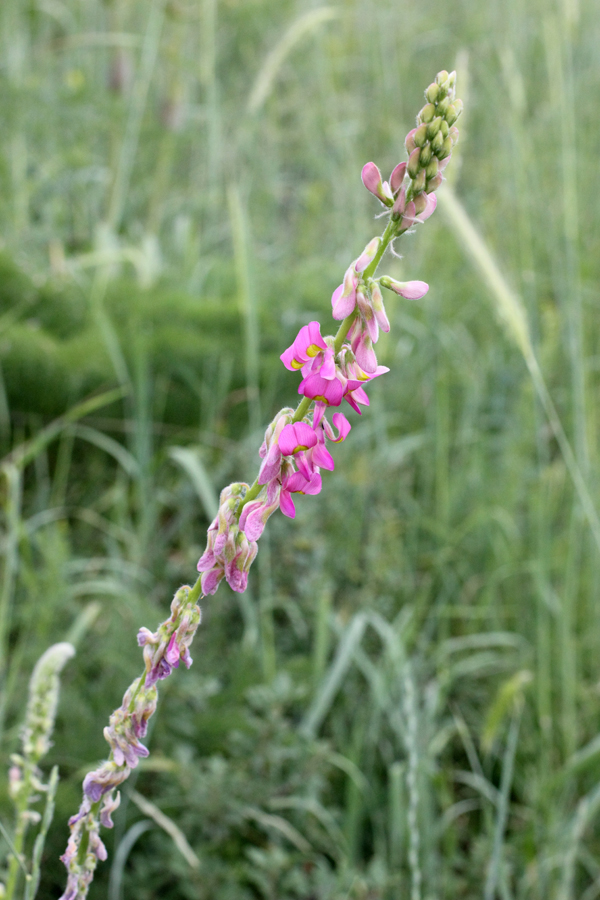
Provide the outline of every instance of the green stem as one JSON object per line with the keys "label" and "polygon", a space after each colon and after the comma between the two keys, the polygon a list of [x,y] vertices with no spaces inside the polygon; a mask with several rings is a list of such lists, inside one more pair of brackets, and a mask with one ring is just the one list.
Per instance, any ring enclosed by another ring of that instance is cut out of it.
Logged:
{"label": "green stem", "polygon": [[[77,859],[78,865],[82,866],[85,862],[86,857],[89,844],[90,834],[89,829],[86,828],[82,836],[81,842],[78,850]],[[96,819],[98,816],[102,802],[102,799],[91,805],[90,811],[88,815]]]}
{"label": "green stem", "polygon": [[361,276],[365,281],[373,276],[389,244],[396,236],[398,223],[390,216],[387,226],[382,236],[378,250],[374,258],[364,271]]}
{"label": "green stem", "polygon": [[16,811],[16,827],[13,841],[12,854],[9,865],[9,871],[6,886],[6,900],[12,900],[18,881],[20,868],[27,874],[23,858],[23,849],[27,828],[29,821],[26,815],[31,792],[31,778],[33,771],[33,765],[28,761],[23,768],[23,785],[19,793],[19,798]]}
{"label": "green stem", "polygon": [[341,323],[334,339],[334,350],[336,355],[340,351],[344,340],[356,316],[356,311],[352,311]]}

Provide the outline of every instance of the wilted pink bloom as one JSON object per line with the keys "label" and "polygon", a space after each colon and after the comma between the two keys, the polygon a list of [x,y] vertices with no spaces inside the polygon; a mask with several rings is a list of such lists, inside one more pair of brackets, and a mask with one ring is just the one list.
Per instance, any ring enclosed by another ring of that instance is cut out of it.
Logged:
{"label": "wilted pink bloom", "polygon": [[269,428],[265,437],[266,452],[259,471],[258,479],[258,483],[262,485],[267,484],[278,476],[281,466],[281,452],[278,442],[280,433],[291,420],[293,414],[286,413],[277,419],[274,426]]}
{"label": "wilted pink bloom", "polygon": [[252,501],[245,505],[240,516],[239,526],[241,531],[243,531],[249,541],[257,541],[260,537],[269,518],[276,510],[279,506],[279,498],[280,486],[277,479],[273,479],[269,484],[267,488],[267,497],[260,500]]}
{"label": "wilted pink bloom", "polygon": [[199,571],[202,572],[201,585],[203,595],[213,595],[216,591],[225,574],[224,569],[224,561],[219,559],[215,563],[210,569],[206,570],[199,568]]}

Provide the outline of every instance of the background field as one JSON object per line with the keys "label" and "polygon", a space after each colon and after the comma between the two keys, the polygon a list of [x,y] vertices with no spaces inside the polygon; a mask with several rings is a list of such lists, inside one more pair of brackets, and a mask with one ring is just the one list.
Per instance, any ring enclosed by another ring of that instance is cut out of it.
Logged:
{"label": "background field", "polygon": [[[61,895],[67,818],[78,807],[82,775],[107,753],[101,730],[140,666],[135,631],[163,619],[175,588],[192,579],[219,490],[231,480],[254,480],[262,431],[278,407],[294,402],[297,382],[277,358],[310,316],[329,321],[331,291],[377,227],[376,202],[359,183],[362,164],[373,158],[386,173],[404,156],[403,139],[437,70],[456,68],[465,109],[446,196],[432,220],[398,247],[404,259],[387,258],[383,271],[431,284],[422,302],[387,301],[393,330],[377,345],[391,373],[371,387],[372,406],[354,425],[318,498],[300,498],[298,519],[272,518],[243,597],[223,586],[204,606],[204,620],[193,648],[194,666],[165,682],[149,743],[152,755],[138,767],[131,785],[178,825],[200,861],[197,866],[130,797],[123,802],[90,898],[230,900],[475,900],[592,900],[600,895],[600,526],[597,519],[600,362],[598,151],[600,7],[591,0],[453,0],[344,0],[326,7],[304,0],[1,0],[0,88],[0,450],[3,458],[0,623],[2,766],[17,747],[27,681],[35,660],[53,641],[73,639],[79,652],[66,668],[51,763],[61,766],[58,805],[46,848],[41,899]],[[80,417],[77,403],[115,388],[122,393]],[[0,818],[9,827],[11,809],[2,779]],[[75,408],[52,432],[47,424]]]}

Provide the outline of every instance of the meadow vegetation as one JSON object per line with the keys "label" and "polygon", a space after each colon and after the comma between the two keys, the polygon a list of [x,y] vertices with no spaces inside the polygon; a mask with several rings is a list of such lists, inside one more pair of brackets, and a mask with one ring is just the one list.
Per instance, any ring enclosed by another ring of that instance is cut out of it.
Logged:
{"label": "meadow vegetation", "polygon": [[[372,158],[386,173],[405,156],[403,141],[436,71],[456,68],[462,132],[434,217],[398,244],[403,258],[387,258],[390,275],[427,280],[430,292],[419,302],[385,298],[392,327],[377,348],[390,373],[372,386],[370,408],[354,424],[318,497],[300,498],[295,522],[276,514],[269,522],[245,595],[224,586],[207,602],[192,650],[194,665],[165,682],[149,742],[151,755],[136,768],[106,840],[110,859],[99,867],[89,898],[229,900],[593,900],[600,895],[600,546],[598,457],[600,223],[596,195],[600,9],[592,0],[456,1],[340,0],[328,7],[302,0],[2,0],[0,7],[0,450],[1,454],[0,759],[5,773],[18,746],[28,680],[38,657],[53,643],[71,640],[78,652],[64,666],[56,731],[43,769],[60,768],[55,814],[45,843],[39,898],[60,896],[68,818],[79,806],[82,776],[107,753],[101,730],[141,665],[135,635],[141,624],[155,629],[179,584],[192,582],[221,487],[233,480],[254,480],[263,430],[281,405],[294,404],[297,381],[278,359],[308,317],[329,318],[331,293],[373,232],[376,203],[360,183],[361,166]],[[4,777],[0,779],[0,822],[10,836],[13,814]]]}

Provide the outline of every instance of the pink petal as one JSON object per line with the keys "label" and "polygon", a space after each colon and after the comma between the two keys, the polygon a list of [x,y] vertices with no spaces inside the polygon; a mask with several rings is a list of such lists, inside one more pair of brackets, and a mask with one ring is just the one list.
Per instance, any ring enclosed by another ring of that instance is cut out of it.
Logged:
{"label": "pink petal", "polygon": [[223,579],[225,573],[223,567],[214,568],[206,572],[202,575],[201,584],[203,594],[207,595],[211,595],[215,593],[221,580]]}
{"label": "pink petal", "polygon": [[362,335],[353,347],[354,352],[359,366],[367,373],[374,373],[377,368],[377,359],[373,347],[371,339],[368,335]]}
{"label": "pink petal", "polygon": [[352,313],[356,304],[356,296],[354,292],[349,295],[343,294],[343,284],[332,294],[332,306],[333,308],[332,315],[335,320],[342,320]]}
{"label": "pink petal", "polygon": [[327,380],[318,375],[312,375],[302,381],[299,387],[298,392],[311,399],[317,400],[326,404],[336,406],[340,405],[343,395],[344,390],[341,383],[337,378],[332,380]]}
{"label": "pink petal", "polygon": [[376,164],[372,162],[368,162],[362,169],[361,176],[364,186],[372,193],[381,200],[382,178],[381,173]]}
{"label": "pink petal", "polygon": [[407,163],[405,162],[400,162],[394,169],[390,177],[390,184],[393,194],[395,195],[402,185],[405,175]]}
{"label": "pink petal", "polygon": [[254,511],[262,507],[264,503],[260,500],[256,500],[248,503],[244,506],[240,515],[239,522],[239,528],[246,534],[246,521],[249,515]]}
{"label": "pink petal", "polygon": [[334,442],[338,442],[343,441],[351,430],[351,426],[349,422],[346,418],[343,413],[337,412],[332,415],[333,424],[338,430],[338,437],[329,437]]}
{"label": "pink petal", "polygon": [[354,264],[354,269],[356,273],[360,273],[365,270],[376,254],[379,247],[380,239],[379,237],[375,237],[370,241]]}
{"label": "pink petal", "polygon": [[307,495],[315,495],[321,492],[322,486],[322,480],[320,474],[315,473],[311,479],[306,485],[301,492]]}
{"label": "pink petal", "polygon": [[280,496],[280,509],[283,514],[290,518],[295,518],[296,511],[295,510],[295,506],[290,494],[286,489],[282,489]]}
{"label": "pink petal", "polygon": [[425,195],[427,203],[425,210],[417,217],[419,221],[424,222],[432,215],[436,208],[437,204],[437,196],[433,192]]}
{"label": "pink petal", "polygon": [[317,437],[314,431],[307,423],[301,422],[284,426],[278,441],[282,455],[287,456],[294,454],[300,450],[307,449],[314,446],[317,442]]}
{"label": "pink petal", "polygon": [[333,472],[335,466],[334,461],[332,456],[323,444],[318,444],[312,452],[312,459],[315,465]]}
{"label": "pink petal", "polygon": [[382,294],[379,286],[376,282],[372,288],[371,298],[374,314],[379,325],[384,332],[388,333],[390,329],[390,324],[385,311]]}

